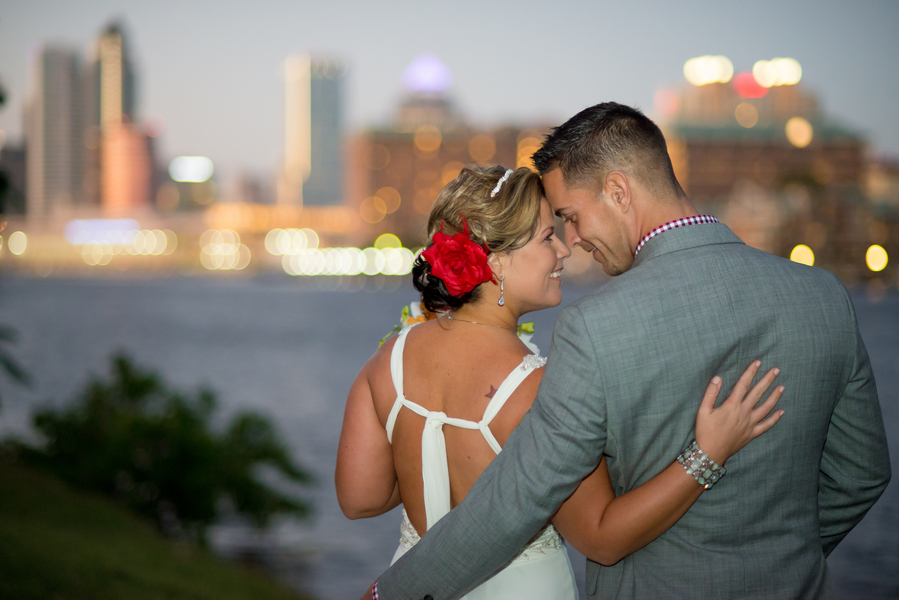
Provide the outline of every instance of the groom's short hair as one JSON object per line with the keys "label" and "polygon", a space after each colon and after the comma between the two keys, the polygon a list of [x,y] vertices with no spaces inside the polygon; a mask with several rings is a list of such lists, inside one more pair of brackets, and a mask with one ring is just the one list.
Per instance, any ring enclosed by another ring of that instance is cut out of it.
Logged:
{"label": "groom's short hair", "polygon": [[630,177],[635,177],[655,195],[663,197],[674,193],[678,198],[685,195],[675,176],[664,137],[658,126],[638,109],[613,102],[606,102],[587,108],[553,130],[533,157],[536,168],[541,175],[560,167],[567,186],[578,185],[601,189],[606,176],[611,171],[620,170]]}

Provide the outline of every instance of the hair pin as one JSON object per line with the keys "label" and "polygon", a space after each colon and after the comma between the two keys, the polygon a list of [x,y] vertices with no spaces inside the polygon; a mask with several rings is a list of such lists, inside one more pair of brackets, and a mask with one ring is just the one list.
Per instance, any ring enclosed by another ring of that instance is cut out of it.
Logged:
{"label": "hair pin", "polygon": [[490,197],[493,198],[498,194],[503,184],[509,177],[513,173],[513,169],[507,169],[502,177],[501,177],[496,185],[490,193]]}

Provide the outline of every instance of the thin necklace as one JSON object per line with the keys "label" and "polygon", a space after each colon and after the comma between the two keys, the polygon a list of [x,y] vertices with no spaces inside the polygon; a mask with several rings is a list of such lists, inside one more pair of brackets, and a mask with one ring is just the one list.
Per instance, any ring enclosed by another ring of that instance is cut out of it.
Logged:
{"label": "thin necklace", "polygon": [[517,332],[517,328],[515,329],[511,329],[507,327],[499,325],[483,323],[459,318],[455,318],[447,311],[446,315],[449,320],[464,322],[480,325],[489,326],[500,328],[508,331]]}

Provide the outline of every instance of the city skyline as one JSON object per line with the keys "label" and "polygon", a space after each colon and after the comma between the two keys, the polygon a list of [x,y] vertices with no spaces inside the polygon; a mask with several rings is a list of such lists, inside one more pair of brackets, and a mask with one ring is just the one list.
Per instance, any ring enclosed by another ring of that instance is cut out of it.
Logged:
{"label": "city skyline", "polygon": [[441,59],[455,76],[450,95],[470,121],[484,125],[558,123],[587,105],[609,99],[636,104],[654,116],[653,95],[660,89],[683,85],[683,62],[689,58],[709,53],[729,56],[738,72],[750,69],[754,61],[788,55],[803,65],[803,84],[819,95],[825,113],[865,136],[876,155],[899,156],[899,125],[891,101],[899,92],[899,60],[891,45],[899,18],[899,5],[873,2],[849,6],[783,6],[769,1],[748,6],[721,7],[705,2],[670,7],[656,2],[605,9],[564,5],[549,14],[535,3],[502,3],[486,7],[466,1],[436,10],[405,2],[385,8],[350,2],[304,7],[271,2],[250,10],[233,3],[217,4],[214,12],[202,4],[111,2],[96,0],[73,6],[60,2],[8,5],[0,16],[0,79],[8,94],[7,106],[0,114],[0,127],[12,143],[22,139],[22,111],[27,95],[27,69],[39,43],[63,43],[81,52],[111,20],[121,19],[133,44],[133,59],[139,80],[137,99],[139,120],[161,115],[167,126],[157,145],[162,162],[185,153],[211,156],[219,173],[248,171],[274,175],[283,161],[283,80],[278,71],[287,55],[308,52],[340,57],[349,64],[346,89],[348,131],[389,123],[403,96],[403,71],[417,55],[428,51]]}

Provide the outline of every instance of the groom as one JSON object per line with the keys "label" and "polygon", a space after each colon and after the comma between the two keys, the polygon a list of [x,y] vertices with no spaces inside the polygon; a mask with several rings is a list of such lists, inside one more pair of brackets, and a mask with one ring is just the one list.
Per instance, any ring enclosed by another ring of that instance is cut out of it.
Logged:
{"label": "groom", "polygon": [[762,359],[764,369],[777,366],[786,391],[779,405],[787,412],[778,425],[727,461],[728,473],[660,538],[611,567],[587,562],[586,587],[588,598],[835,598],[825,559],[881,495],[891,477],[885,434],[873,376],[848,293],[833,275],[749,248],[713,217],[698,215],[676,180],[660,129],[637,109],[606,102],[583,111],[555,130],[534,157],[554,212],[564,220],[568,242],[588,250],[614,280],[564,310],[556,321],[548,364],[535,404],[462,504],[434,526],[422,541],[379,579],[373,591],[381,600],[459,598],[508,562],[546,522],[605,454],[613,486],[619,496],[665,469],[689,443],[700,393],[716,373],[729,391],[750,361]]}

